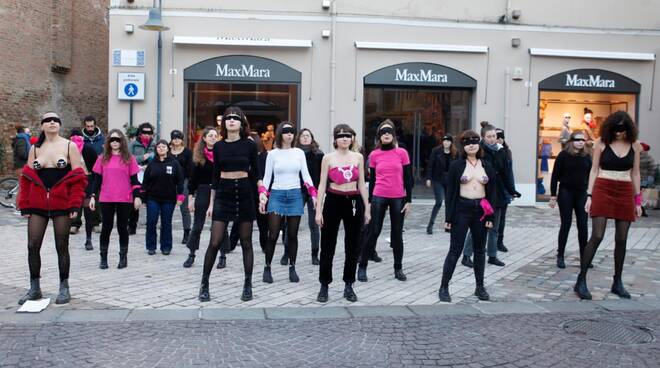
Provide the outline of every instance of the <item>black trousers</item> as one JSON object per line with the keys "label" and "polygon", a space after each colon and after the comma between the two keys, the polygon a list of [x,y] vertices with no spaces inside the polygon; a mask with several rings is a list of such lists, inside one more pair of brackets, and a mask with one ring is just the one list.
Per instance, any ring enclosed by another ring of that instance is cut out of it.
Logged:
{"label": "black trousers", "polygon": [[504,231],[506,224],[506,215],[508,207],[508,204],[505,204],[501,209],[499,228],[498,235],[497,246],[503,246]]}
{"label": "black trousers", "polygon": [[139,218],[139,210],[132,208],[129,215],[129,228],[132,229],[136,229],[137,227],[138,222]]}
{"label": "black trousers", "polygon": [[323,212],[323,226],[321,230],[319,282],[326,285],[331,283],[333,279],[332,276],[333,258],[335,253],[338,233],[340,224],[343,220],[344,228],[344,243],[345,257],[343,275],[343,280],[346,284],[355,282],[355,277],[359,254],[360,254],[360,233],[361,227],[364,221],[364,206],[361,195],[357,194],[349,195],[344,195],[328,192],[325,198]]}
{"label": "black trousers", "polygon": [[195,208],[192,227],[187,244],[187,246],[193,253],[199,249],[199,245],[201,234],[205,224],[206,218],[206,213],[209,207],[211,191],[211,185],[203,184],[198,187],[195,195],[195,199],[194,208]]}
{"label": "black trousers", "polygon": [[558,256],[564,256],[565,250],[570,229],[572,225],[572,214],[575,213],[576,222],[578,234],[578,240],[580,254],[581,258],[587,243],[588,235],[588,216],[584,208],[587,200],[587,194],[585,190],[575,190],[568,188],[562,188],[560,187],[557,199],[560,214],[561,224],[558,236]]}
{"label": "black trousers", "polygon": [[390,241],[394,256],[394,269],[399,271],[402,267],[403,249],[403,239],[402,235],[404,214],[401,212],[404,206],[405,198],[388,198],[373,196],[371,203],[371,220],[368,232],[367,240],[362,250],[359,265],[363,268],[367,267],[369,258],[376,250],[377,240],[381,232],[385,215],[388,208],[391,222],[391,226]]}
{"label": "black trousers", "polygon": [[119,235],[119,247],[120,255],[125,255],[128,251],[129,238],[128,229],[128,221],[131,209],[134,208],[132,203],[114,203],[102,202],[100,204],[102,219],[102,225],[99,244],[101,255],[107,255],[109,246],[110,235],[113,228],[114,217],[116,213],[117,221],[117,231]]}
{"label": "black trousers", "polygon": [[444,262],[442,281],[442,286],[447,287],[453,275],[457,263],[462,253],[468,229],[471,232],[473,241],[474,259],[474,269],[476,285],[483,287],[485,262],[484,247],[486,236],[485,221],[480,220],[483,214],[483,210],[479,204],[480,200],[473,200],[460,198],[457,202],[456,214],[451,224],[450,243],[450,248]]}

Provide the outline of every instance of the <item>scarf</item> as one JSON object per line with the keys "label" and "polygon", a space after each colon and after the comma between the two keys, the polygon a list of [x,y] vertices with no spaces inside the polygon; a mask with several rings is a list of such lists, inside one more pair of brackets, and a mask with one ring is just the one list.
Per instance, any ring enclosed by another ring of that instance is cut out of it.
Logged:
{"label": "scarf", "polygon": [[311,152],[312,148],[311,145],[299,145],[299,148],[306,154],[310,152]]}
{"label": "scarf", "polygon": [[84,141],[82,136],[72,136],[71,138],[70,136],[70,141],[74,142],[79,152],[83,153],[82,152],[84,145]]}
{"label": "scarf", "polygon": [[501,147],[502,146],[497,143],[493,144],[489,144],[485,142],[483,142],[484,147],[485,147],[491,151],[495,152],[499,150]]}
{"label": "scarf", "polygon": [[151,137],[143,135],[140,136],[140,141],[142,145],[146,148],[148,148],[151,142]]}
{"label": "scarf", "polygon": [[212,163],[214,162],[213,150],[212,149],[210,150],[206,147],[204,147],[204,154],[207,160]]}
{"label": "scarf", "polygon": [[395,148],[393,144],[394,143],[389,143],[391,144],[381,144],[380,150],[381,149],[383,151],[387,151],[392,149]]}

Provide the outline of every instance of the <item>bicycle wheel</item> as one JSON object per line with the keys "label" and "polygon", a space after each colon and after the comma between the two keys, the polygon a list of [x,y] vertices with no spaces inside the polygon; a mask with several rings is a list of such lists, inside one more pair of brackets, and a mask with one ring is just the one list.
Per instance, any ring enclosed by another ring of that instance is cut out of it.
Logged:
{"label": "bicycle wheel", "polygon": [[17,178],[6,178],[1,180],[0,181],[0,205],[7,208],[15,208],[16,195],[18,190],[19,183]]}

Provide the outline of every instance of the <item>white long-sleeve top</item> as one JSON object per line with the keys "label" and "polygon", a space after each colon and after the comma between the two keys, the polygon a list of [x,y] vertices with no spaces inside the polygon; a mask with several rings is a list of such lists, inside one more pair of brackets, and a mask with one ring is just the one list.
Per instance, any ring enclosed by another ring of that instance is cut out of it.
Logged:
{"label": "white long-sleeve top", "polygon": [[305,154],[301,149],[297,148],[283,149],[276,148],[268,152],[266,162],[263,180],[263,184],[265,188],[269,188],[272,178],[272,185],[271,190],[287,190],[301,188],[300,179],[300,173],[306,186],[314,186],[311,177],[308,171]]}

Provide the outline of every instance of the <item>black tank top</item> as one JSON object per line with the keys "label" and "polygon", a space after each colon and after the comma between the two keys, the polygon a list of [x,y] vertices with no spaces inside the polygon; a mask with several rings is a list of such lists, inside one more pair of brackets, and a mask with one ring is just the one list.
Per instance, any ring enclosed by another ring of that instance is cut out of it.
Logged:
{"label": "black tank top", "polygon": [[618,157],[614,151],[612,150],[610,145],[607,145],[602,154],[600,161],[600,168],[604,170],[619,171],[623,171],[632,170],[634,163],[634,151],[631,144],[630,150],[627,155],[623,157]]}

